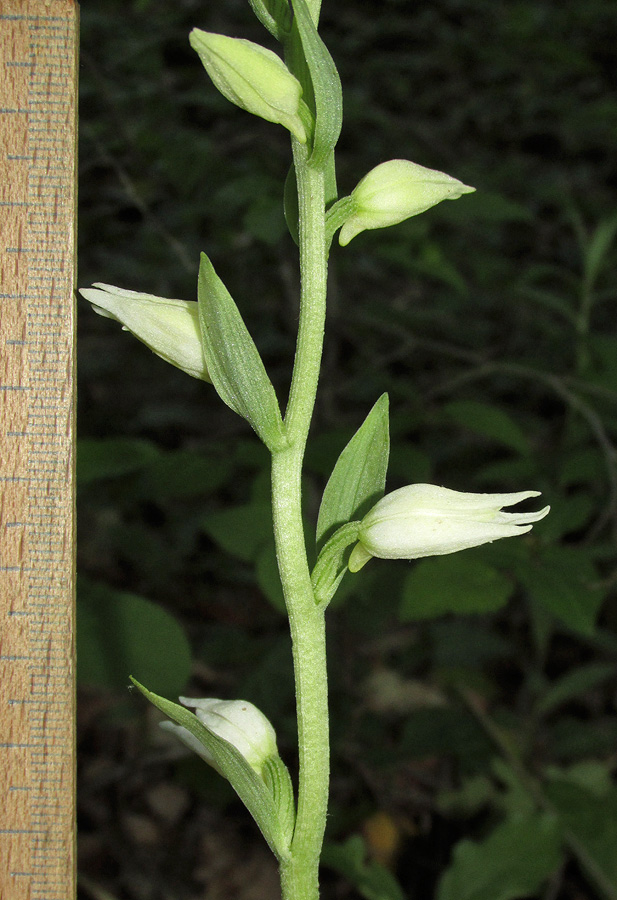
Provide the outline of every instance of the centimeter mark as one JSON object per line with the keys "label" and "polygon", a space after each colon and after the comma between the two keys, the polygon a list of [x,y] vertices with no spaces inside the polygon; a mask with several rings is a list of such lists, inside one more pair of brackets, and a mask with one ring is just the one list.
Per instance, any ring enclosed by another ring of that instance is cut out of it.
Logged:
{"label": "centimeter mark", "polygon": [[77,4],[72,0],[3,0],[0,29],[0,254],[3,263],[0,278],[0,790],[0,897],[7,900],[71,900],[75,895],[74,854],[74,658],[73,648],[74,548],[73,475],[74,359],[73,313],[75,217]]}

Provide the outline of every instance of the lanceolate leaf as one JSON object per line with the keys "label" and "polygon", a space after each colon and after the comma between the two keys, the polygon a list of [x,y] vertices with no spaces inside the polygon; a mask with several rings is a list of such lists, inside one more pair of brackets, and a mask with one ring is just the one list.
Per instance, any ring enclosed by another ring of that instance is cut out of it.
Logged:
{"label": "lanceolate leaf", "polygon": [[285,817],[285,824],[281,824],[274,795],[263,780],[232,744],[209,731],[192,712],[180,705],[154,694],[132,678],[133,683],[150,702],[173,721],[187,729],[195,738],[203,744],[212,756],[217,767],[229,781],[253,817],[270,847],[279,860],[289,857],[289,813]]}
{"label": "lanceolate leaf", "polygon": [[340,455],[324,491],[318,518],[316,538],[318,550],[337,528],[353,520],[362,518],[384,493],[389,451],[388,397],[385,393],[378,400],[362,425]]}
{"label": "lanceolate leaf", "polygon": [[[290,40],[286,42],[287,61],[291,70],[303,86],[304,92],[303,98],[310,108],[314,97],[315,129],[310,164],[316,168],[324,167],[338,140],[342,125],[342,89],[337,69],[327,48],[322,41],[305,0],[292,0],[294,15],[294,23]],[[310,78],[310,84],[307,79],[306,67]],[[301,54],[298,45],[298,36],[301,46]]]}
{"label": "lanceolate leaf", "polygon": [[198,288],[199,314],[202,341],[212,382],[222,400],[232,409],[247,420],[270,450],[280,448],[284,443],[284,430],[277,398],[258,351],[231,296],[218,276],[206,254],[202,252]]}

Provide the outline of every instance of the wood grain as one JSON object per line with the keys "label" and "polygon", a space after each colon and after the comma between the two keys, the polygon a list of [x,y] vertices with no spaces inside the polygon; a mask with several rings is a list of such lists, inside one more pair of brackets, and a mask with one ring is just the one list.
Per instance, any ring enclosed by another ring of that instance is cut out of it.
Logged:
{"label": "wood grain", "polygon": [[75,895],[74,854],[74,484],[73,472],[76,111],[77,5],[69,0],[2,0],[0,11],[0,457],[0,897],[5,900],[71,900]]}

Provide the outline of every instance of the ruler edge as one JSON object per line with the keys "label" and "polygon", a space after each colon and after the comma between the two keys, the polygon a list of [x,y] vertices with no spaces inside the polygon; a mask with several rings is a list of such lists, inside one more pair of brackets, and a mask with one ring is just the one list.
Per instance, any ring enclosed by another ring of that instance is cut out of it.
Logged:
{"label": "ruler edge", "polygon": [[[66,786],[71,792],[65,807],[71,818],[63,828],[60,837],[66,839],[65,848],[69,851],[71,864],[66,870],[57,865],[48,873],[56,877],[61,874],[66,878],[62,888],[70,891],[71,898],[75,898],[77,891],[77,836],[76,813],[77,744],[76,721],[76,480],[76,425],[77,403],[76,377],[77,369],[77,305],[76,301],[78,234],[78,185],[80,12],[78,0],[59,0],[63,10],[54,16],[54,0],[43,0],[45,10],[39,0],[25,0],[5,12],[0,21],[33,17],[62,18],[67,22],[67,31],[72,35],[73,45],[70,91],[72,106],[70,121],[73,128],[73,157],[71,198],[73,215],[67,215],[68,236],[72,253],[72,266],[68,269],[70,284],[64,297],[68,322],[66,329],[66,348],[70,358],[67,362],[65,385],[67,392],[69,408],[67,419],[67,445],[62,457],[66,464],[65,496],[69,493],[64,522],[71,518],[66,533],[71,545],[66,559],[70,562],[70,572],[66,588],[66,610],[70,618],[68,632],[69,638],[66,644],[68,703],[69,709],[66,721],[70,723],[70,737],[62,746],[71,753],[71,764]],[[32,896],[34,876],[30,876],[26,896]],[[6,860],[7,865],[13,855],[9,848]],[[32,859],[32,849],[28,848],[28,857]],[[1,665],[0,669],[4,674],[5,666]],[[49,741],[45,746],[55,746]],[[11,890],[9,880],[6,887]]]}

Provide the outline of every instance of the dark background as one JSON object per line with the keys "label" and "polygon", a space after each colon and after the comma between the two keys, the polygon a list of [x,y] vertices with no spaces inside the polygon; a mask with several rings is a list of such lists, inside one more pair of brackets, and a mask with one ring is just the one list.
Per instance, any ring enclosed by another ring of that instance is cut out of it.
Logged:
{"label": "dark background", "polygon": [[[617,7],[611,2],[439,0],[324,1],[321,30],[342,75],[345,120],[336,160],[342,196],[372,167],[397,156],[450,173],[478,191],[388,230],[368,232],[332,252],[329,311],[323,374],[307,459],[306,516],[310,532],[323,487],[339,452],[383,390],[390,393],[393,449],[388,488],[426,480],[467,491],[541,490],[554,511],[528,538],[423,564],[375,562],[346,583],[329,617],[333,716],[333,787],[328,839],[332,845],[363,833],[367,854],[399,878],[405,896],[431,897],[461,837],[481,840],[528,809],[499,765],[513,762],[490,728],[497,721],[526,773],[537,779],[617,891],[614,847],[617,840],[616,605],[617,415],[616,255],[617,109],[614,86]],[[276,896],[276,872],[258,835],[220,778],[158,735],[154,717],[125,689],[131,672],[161,693],[250,698],[274,720],[283,757],[295,766],[294,708],[287,633],[275,578],[268,514],[268,458],[247,425],[221,404],[212,388],[168,366],[80,300],[79,385],[79,485],[80,863],[83,897],[125,900]],[[298,296],[296,249],[285,228],[280,197],[291,158],[287,131],[234,109],[214,90],[187,40],[193,26],[275,45],[242,0],[100,0],[82,6],[79,284],[103,282],[159,295],[195,300],[199,251],[205,249],[244,314],[283,404],[293,358]],[[603,894],[569,847],[550,873],[516,895],[595,899]],[[325,870],[325,896],[376,896],[347,858]],[[556,770],[584,793],[564,798],[553,789]]]}

